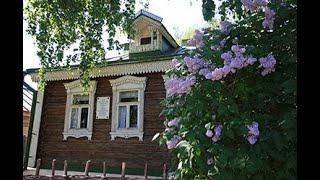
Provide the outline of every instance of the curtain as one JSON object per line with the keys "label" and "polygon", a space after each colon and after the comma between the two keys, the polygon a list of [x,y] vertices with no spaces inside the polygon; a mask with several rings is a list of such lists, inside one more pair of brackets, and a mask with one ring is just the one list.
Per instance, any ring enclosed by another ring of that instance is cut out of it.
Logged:
{"label": "curtain", "polygon": [[127,111],[126,106],[119,106],[119,111],[118,124],[118,128],[126,128],[126,115]]}

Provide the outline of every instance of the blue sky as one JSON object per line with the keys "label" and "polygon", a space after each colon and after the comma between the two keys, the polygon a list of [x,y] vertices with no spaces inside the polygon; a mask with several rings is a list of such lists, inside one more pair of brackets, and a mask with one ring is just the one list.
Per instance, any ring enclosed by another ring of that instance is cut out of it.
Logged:
{"label": "blue sky", "polygon": [[[199,28],[203,27],[207,23],[203,20],[202,13],[202,0],[149,0],[149,7],[148,11],[157,15],[163,18],[162,22],[171,34],[174,35],[174,29],[178,27],[178,30],[182,32],[186,30],[191,27]],[[27,35],[25,31],[26,26],[27,26],[26,22],[23,22],[23,70],[30,68],[40,68],[39,59],[36,54],[36,48],[33,43],[35,43],[31,36]],[[31,78],[27,75],[24,80],[32,86],[32,87],[36,88],[36,84],[31,82]],[[141,9],[140,3],[139,5],[139,0],[136,0],[136,11]],[[189,3],[192,2],[192,4]]]}

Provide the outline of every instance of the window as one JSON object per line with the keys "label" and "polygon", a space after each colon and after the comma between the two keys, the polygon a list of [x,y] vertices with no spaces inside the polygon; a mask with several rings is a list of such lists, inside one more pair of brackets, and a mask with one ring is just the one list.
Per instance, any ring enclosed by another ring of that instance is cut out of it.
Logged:
{"label": "window", "polygon": [[68,83],[64,84],[67,91],[66,111],[65,116],[65,123],[63,135],[65,141],[69,137],[73,137],[77,138],[82,137],[87,137],[90,141],[92,136],[93,112],[94,97],[96,86],[96,81],[91,81],[88,95],[83,95],[83,92],[80,86],[80,81],[78,80]]}
{"label": "window", "polygon": [[112,114],[113,114],[112,119],[112,123],[110,135],[111,135],[111,140],[113,140],[117,137],[129,138],[132,137],[138,137],[140,141],[142,141],[143,135],[143,128],[144,94],[146,79],[145,77],[124,76],[114,80],[110,80],[113,91]]}
{"label": "window", "polygon": [[125,91],[123,92],[119,92],[119,102],[117,106],[118,110],[118,128],[137,128],[138,107],[139,104],[138,99],[138,91]]}
{"label": "window", "polygon": [[157,32],[155,31],[153,31],[153,40],[156,40],[157,38]]}
{"label": "window", "polygon": [[73,98],[71,108],[71,118],[70,129],[85,128],[87,128],[88,116],[89,115],[88,112],[90,106],[89,105],[89,96],[77,95],[73,95]]}
{"label": "window", "polygon": [[140,43],[141,45],[150,44],[151,44],[151,37],[144,37],[146,38],[141,38]]}

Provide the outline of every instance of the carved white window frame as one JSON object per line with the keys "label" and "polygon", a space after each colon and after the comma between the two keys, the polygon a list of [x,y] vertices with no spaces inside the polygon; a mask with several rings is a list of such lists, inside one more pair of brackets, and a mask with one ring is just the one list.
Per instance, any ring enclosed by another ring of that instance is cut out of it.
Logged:
{"label": "carved white window frame", "polygon": [[[116,137],[129,138],[134,137],[138,137],[140,142],[141,141],[143,140],[143,136],[144,110],[144,93],[146,85],[146,77],[139,77],[131,76],[127,75],[113,80],[109,80],[112,87],[113,92],[112,109],[112,120],[110,136],[111,134],[111,140],[115,140]],[[127,91],[132,91],[134,90],[138,91],[138,111],[137,128],[118,128],[118,110],[119,96],[120,92]]]}
{"label": "carved white window frame", "polygon": [[63,140],[67,140],[68,137],[76,137],[74,138],[87,137],[90,141],[92,137],[93,124],[93,120],[94,102],[94,97],[96,89],[96,86],[97,82],[95,81],[90,81],[90,86],[88,90],[89,100],[89,106],[88,115],[87,128],[75,129],[70,129],[71,117],[71,111],[72,99],[74,95],[82,94],[83,92],[80,82],[80,80],[78,80],[68,83],[64,83],[64,85],[67,91],[66,109],[65,114],[65,119],[63,135]]}

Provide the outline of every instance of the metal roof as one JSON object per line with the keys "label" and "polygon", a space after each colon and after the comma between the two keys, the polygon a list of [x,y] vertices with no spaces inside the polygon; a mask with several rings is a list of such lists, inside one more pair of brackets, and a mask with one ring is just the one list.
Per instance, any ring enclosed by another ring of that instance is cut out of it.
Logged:
{"label": "metal roof", "polygon": [[141,15],[144,15],[156,21],[161,22],[162,22],[163,18],[160,17],[156,15],[145,10],[141,9],[140,12],[139,10],[137,14],[136,12],[135,18],[137,18]]}

